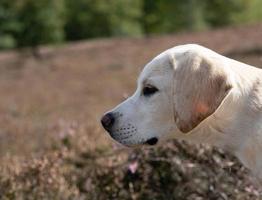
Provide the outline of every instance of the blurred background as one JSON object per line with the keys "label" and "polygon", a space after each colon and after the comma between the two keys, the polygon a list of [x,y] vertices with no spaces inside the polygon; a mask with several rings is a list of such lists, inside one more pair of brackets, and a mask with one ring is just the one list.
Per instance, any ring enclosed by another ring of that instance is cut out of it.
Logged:
{"label": "blurred background", "polygon": [[262,199],[261,192],[247,169],[242,166],[235,157],[221,150],[202,145],[194,145],[182,142],[172,141],[156,148],[126,149],[113,142],[101,127],[99,121],[103,113],[116,105],[132,94],[136,87],[136,79],[143,66],[159,53],[174,46],[189,43],[198,43],[234,59],[262,68],[262,0],[187,0],[181,1],[153,0],[14,0],[0,0],[0,181],[0,199],[158,199],[241,199]]}
{"label": "blurred background", "polygon": [[170,1],[164,0],[160,1],[148,0],[100,0],[96,1],[88,0],[41,0],[37,1],[31,0],[14,0],[16,1],[1,0],[0,7],[0,49],[6,49],[31,46],[32,47],[43,44],[50,44],[94,38],[119,37],[144,37],[154,35],[162,35],[168,33],[191,31],[199,31],[231,25],[235,25],[253,23],[260,21],[262,17],[262,2],[259,0],[228,0],[230,1],[216,0],[212,1],[204,0],[200,2],[195,0],[186,0],[182,2],[178,0]]}

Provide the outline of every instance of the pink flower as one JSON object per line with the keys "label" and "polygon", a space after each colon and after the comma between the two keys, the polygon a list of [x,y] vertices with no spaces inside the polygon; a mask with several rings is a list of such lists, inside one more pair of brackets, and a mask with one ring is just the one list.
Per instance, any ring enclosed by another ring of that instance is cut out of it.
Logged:
{"label": "pink flower", "polygon": [[130,171],[133,175],[137,170],[138,166],[138,162],[136,161],[133,162],[128,165],[129,172]]}

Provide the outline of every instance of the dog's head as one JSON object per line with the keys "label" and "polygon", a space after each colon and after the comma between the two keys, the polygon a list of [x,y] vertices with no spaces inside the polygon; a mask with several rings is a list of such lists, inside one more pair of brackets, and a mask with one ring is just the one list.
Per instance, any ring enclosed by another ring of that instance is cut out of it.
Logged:
{"label": "dog's head", "polygon": [[202,47],[195,45],[182,45],[166,51],[155,58],[148,64],[145,67],[139,77],[135,93],[125,101],[112,110],[106,113],[101,120],[103,126],[110,134],[112,138],[125,145],[130,146],[141,144],[155,144],[160,140],[164,140],[174,134],[178,134],[189,133],[198,126],[216,111],[231,89],[231,85],[228,76],[219,60],[209,54],[219,55],[211,51]]}

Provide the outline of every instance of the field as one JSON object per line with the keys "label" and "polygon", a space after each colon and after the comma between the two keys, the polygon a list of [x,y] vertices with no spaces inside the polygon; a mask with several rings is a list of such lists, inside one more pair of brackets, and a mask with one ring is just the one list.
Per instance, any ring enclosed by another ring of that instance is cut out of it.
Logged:
{"label": "field", "polygon": [[102,113],[111,108],[123,100],[135,90],[137,76],[145,64],[153,57],[162,51],[173,46],[186,43],[198,43],[230,57],[258,67],[262,67],[262,24],[234,27],[204,32],[186,33],[145,38],[129,38],[103,39],[64,45],[57,47],[41,47],[41,58],[35,58],[28,49],[18,52],[1,52],[0,57],[0,151],[1,160],[0,193],[3,199],[260,199],[260,194],[249,173],[235,158],[220,150],[204,146],[198,146],[172,141],[166,145],[155,150],[149,149],[137,150],[123,149],[115,145],[101,127],[99,122]]}

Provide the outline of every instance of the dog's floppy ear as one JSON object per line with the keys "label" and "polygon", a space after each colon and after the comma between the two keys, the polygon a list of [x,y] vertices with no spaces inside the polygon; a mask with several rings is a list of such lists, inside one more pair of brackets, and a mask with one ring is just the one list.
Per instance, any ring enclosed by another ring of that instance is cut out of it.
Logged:
{"label": "dog's floppy ear", "polygon": [[232,87],[228,80],[228,76],[218,59],[210,58],[206,55],[202,55],[199,52],[195,51],[189,51],[178,56],[172,55],[172,60],[171,60],[174,70],[173,100],[174,104],[174,118],[177,126],[181,132],[185,133],[189,132],[201,123],[202,121],[215,112]]}

